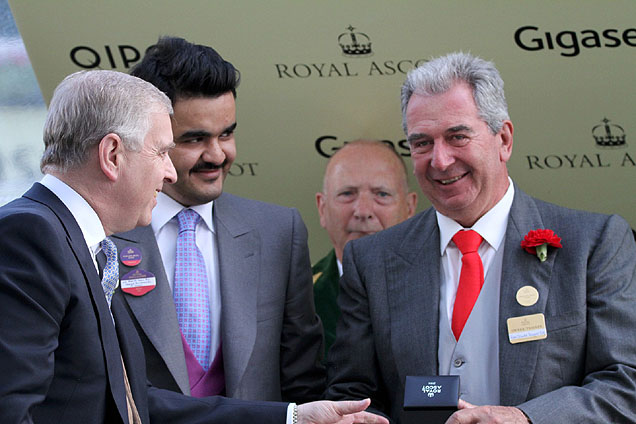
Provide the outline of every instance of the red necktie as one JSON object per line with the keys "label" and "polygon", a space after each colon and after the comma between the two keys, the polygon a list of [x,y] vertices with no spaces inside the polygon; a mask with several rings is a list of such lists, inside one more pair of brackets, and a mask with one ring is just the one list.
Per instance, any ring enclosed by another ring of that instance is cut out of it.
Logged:
{"label": "red necktie", "polygon": [[484,274],[482,261],[477,251],[483,239],[478,233],[473,230],[460,230],[451,238],[462,254],[462,264],[457,292],[453,311],[452,324],[452,330],[457,341],[460,335],[478,297],[484,282]]}

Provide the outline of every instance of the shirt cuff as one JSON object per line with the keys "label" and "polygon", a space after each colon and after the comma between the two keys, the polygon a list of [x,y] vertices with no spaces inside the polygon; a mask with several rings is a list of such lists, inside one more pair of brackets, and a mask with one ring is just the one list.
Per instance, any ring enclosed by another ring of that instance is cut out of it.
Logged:
{"label": "shirt cuff", "polygon": [[293,412],[296,405],[295,403],[292,403],[288,404],[286,419],[286,424],[293,424]]}

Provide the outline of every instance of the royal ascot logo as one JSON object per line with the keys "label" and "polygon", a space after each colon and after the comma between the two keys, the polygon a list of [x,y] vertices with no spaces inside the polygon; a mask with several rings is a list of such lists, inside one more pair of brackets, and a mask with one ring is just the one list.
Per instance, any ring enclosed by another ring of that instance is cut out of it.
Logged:
{"label": "royal ascot logo", "polygon": [[610,119],[604,118],[601,122],[603,123],[597,125],[592,128],[592,134],[596,143],[597,147],[604,148],[623,148],[627,147],[625,130],[620,125],[614,124],[610,124]]}
{"label": "royal ascot logo", "polygon": [[[349,25],[346,30],[336,37],[337,41],[333,46],[339,48],[339,55],[354,61],[344,61],[336,60],[328,62],[303,59],[293,63],[274,63],[274,71],[277,78],[281,80],[324,78],[341,78],[374,77],[400,75],[402,79],[410,70],[425,62],[425,59],[407,59],[403,58],[397,59],[393,58],[378,60],[363,60],[375,55],[372,45],[371,37],[365,32],[359,31],[353,25]],[[299,47],[298,51],[306,50]]]}
{"label": "royal ascot logo", "polygon": [[426,394],[429,398],[433,398],[437,395],[442,393],[442,385],[438,385],[437,382],[433,381],[429,381],[426,385],[423,385],[421,391]]}
{"label": "royal ascot logo", "polygon": [[[615,167],[636,169],[636,156],[632,156],[629,152],[611,154],[610,152],[600,153],[581,153],[576,153],[539,155],[526,155],[528,170],[547,170],[583,168],[606,168]],[[627,147],[626,137],[626,132],[622,126],[612,123],[610,119],[605,118],[600,121],[601,123],[592,126],[591,133],[597,148],[605,150],[622,149]]]}
{"label": "royal ascot logo", "polygon": [[372,44],[369,36],[361,32],[353,32],[356,28],[349,24],[348,31],[339,35],[338,40],[343,55],[349,57],[365,57],[373,55],[372,48]]}

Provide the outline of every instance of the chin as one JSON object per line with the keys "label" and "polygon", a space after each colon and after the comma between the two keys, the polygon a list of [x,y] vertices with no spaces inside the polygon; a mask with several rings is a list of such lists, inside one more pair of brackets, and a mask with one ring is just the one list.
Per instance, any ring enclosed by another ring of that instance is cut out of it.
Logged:
{"label": "chin", "polygon": [[148,216],[144,216],[139,219],[135,227],[135,228],[138,227],[150,225],[152,217],[151,212]]}

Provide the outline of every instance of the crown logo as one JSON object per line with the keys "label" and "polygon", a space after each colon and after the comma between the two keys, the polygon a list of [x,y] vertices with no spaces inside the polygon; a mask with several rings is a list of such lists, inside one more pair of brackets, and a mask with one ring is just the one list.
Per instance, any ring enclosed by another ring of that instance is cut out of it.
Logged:
{"label": "crown logo", "polygon": [[592,128],[592,134],[598,147],[611,148],[622,147],[626,147],[626,135],[624,129],[620,126],[616,124],[610,124],[610,119],[605,118],[601,121],[604,124],[598,124]]}
{"label": "crown logo", "polygon": [[346,29],[350,32],[345,32],[339,35],[338,42],[342,50],[343,55],[351,57],[363,57],[372,55],[371,40],[366,34],[359,32],[354,32],[355,28],[350,25]]}

